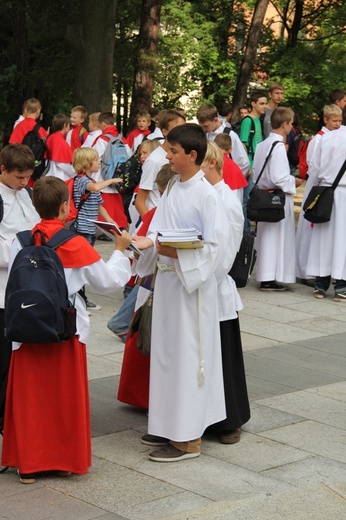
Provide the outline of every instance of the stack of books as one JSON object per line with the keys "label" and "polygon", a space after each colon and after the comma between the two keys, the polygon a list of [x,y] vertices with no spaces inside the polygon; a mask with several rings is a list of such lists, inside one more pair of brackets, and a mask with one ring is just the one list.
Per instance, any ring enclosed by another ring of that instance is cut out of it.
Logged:
{"label": "stack of books", "polygon": [[191,249],[202,248],[204,245],[204,241],[202,235],[200,231],[194,228],[186,228],[184,229],[167,229],[158,231],[158,240],[162,246],[168,246],[173,247],[179,249]]}

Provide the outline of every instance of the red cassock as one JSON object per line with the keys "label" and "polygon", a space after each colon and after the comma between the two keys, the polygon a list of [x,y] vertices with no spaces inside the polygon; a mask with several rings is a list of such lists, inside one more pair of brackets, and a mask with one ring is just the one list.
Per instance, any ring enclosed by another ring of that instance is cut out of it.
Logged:
{"label": "red cassock", "polygon": [[[22,143],[23,140],[26,134],[34,128],[37,123],[36,119],[30,118],[25,118],[19,122],[13,130],[11,134],[9,139],[9,143]],[[38,131],[38,133],[42,138],[46,138],[47,134],[46,130],[41,126]]]}
{"label": "red cassock", "polygon": [[47,140],[47,146],[49,154],[49,158],[53,161],[59,162],[61,163],[72,164],[73,153],[71,148],[66,141],[65,137],[59,130],[50,135]]}
{"label": "red cassock", "polygon": [[[25,474],[53,470],[69,471],[73,473],[86,474],[91,463],[91,446],[90,413],[87,370],[86,346],[79,341],[78,335],[63,343],[42,344],[23,343],[20,348],[12,353],[7,391],[2,456],[2,464],[18,468],[20,472]],[[81,267],[95,263],[100,259],[99,254],[80,236],[76,236],[58,248],[57,252],[65,267]],[[49,221],[43,221],[35,227],[42,230],[48,240],[63,225],[59,218]]]}
{"label": "red cassock", "polygon": [[247,181],[239,167],[226,153],[224,155],[223,178],[224,182],[233,190],[239,189],[244,187],[248,185]]}
{"label": "red cassock", "polygon": [[71,126],[71,148],[73,152],[76,148],[80,148],[85,141],[89,134],[85,128],[81,125],[76,125],[78,126]]}
{"label": "red cassock", "polygon": [[[137,349],[137,332],[132,337],[128,334],[125,345],[124,354],[117,398],[121,402],[142,408],[148,409],[149,403],[149,386],[150,364],[150,356],[145,356]],[[140,237],[146,235],[151,221],[155,212],[156,208],[153,208],[143,215],[143,222],[137,233]]]}

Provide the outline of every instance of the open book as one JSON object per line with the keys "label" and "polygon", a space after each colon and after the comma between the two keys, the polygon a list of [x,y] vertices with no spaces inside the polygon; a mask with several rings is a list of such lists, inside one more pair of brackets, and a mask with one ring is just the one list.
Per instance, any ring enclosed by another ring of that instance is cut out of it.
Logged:
{"label": "open book", "polygon": [[173,247],[179,249],[191,249],[202,248],[204,245],[204,241],[202,235],[200,231],[194,228],[186,228],[182,229],[169,229],[158,231],[158,240],[161,245]]}
{"label": "open book", "polygon": [[[115,237],[111,230],[115,230],[116,234],[121,235],[122,233],[119,227],[115,224],[97,220],[91,220],[91,221],[96,227],[98,229],[104,233],[113,240],[115,241]],[[135,243],[132,243],[128,246],[127,250],[128,249],[139,255],[143,255],[142,251],[139,250],[134,244]]]}

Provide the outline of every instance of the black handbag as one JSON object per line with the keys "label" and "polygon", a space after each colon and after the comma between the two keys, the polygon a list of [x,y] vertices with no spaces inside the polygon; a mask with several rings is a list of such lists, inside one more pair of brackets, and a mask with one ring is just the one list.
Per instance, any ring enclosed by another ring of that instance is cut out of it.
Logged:
{"label": "black handbag", "polygon": [[232,277],[236,284],[237,288],[245,287],[249,279],[255,265],[256,261],[257,254],[254,248],[255,240],[255,236],[250,233],[244,232],[242,241],[240,247],[239,251],[237,254],[232,267],[228,274]]}
{"label": "black handbag", "polygon": [[251,220],[257,222],[273,222],[273,223],[281,221],[285,216],[284,205],[285,207],[285,193],[280,188],[266,190],[258,188],[258,183],[268,162],[274,148],[280,141],[275,141],[272,146],[268,154],[258,177],[252,190],[251,190],[247,204],[247,217]]}
{"label": "black handbag", "polygon": [[304,218],[310,222],[318,224],[319,223],[325,223],[330,221],[332,209],[334,201],[334,192],[337,186],[346,170],[346,160],[345,160],[339,171],[337,176],[331,186],[313,186],[310,191],[303,205],[304,214]]}

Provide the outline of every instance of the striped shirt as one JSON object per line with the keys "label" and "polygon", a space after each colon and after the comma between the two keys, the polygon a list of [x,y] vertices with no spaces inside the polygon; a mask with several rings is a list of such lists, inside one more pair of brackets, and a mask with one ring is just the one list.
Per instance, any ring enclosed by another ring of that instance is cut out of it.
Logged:
{"label": "striped shirt", "polygon": [[[99,205],[103,204],[103,200],[100,192],[91,192],[87,199],[83,204],[78,214],[75,226],[78,233],[89,234],[96,235],[96,230],[95,225],[90,222],[90,220],[98,220],[98,211]],[[75,179],[73,191],[73,200],[77,209],[82,196],[89,191],[87,191],[87,186],[90,182],[94,182],[92,179],[83,174]]]}

